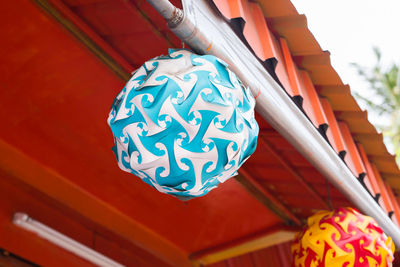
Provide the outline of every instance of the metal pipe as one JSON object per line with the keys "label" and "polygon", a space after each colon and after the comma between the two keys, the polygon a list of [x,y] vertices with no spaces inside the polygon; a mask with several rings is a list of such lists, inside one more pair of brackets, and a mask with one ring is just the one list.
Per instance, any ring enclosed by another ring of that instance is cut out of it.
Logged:
{"label": "metal pipe", "polygon": [[[93,264],[98,266],[109,267],[123,267],[125,266],[103,255],[89,247],[88,247],[61,233],[40,222],[35,220],[30,217],[25,213],[18,212],[13,215],[13,223],[17,226],[34,233],[40,237],[60,247]],[[22,244],[25,241],[21,241]]]}
{"label": "metal pipe", "polygon": [[170,27],[173,27],[181,22],[183,18],[183,14],[182,10],[176,7],[167,0],[147,0],[148,3],[165,19]]}
{"label": "metal pipe", "polygon": [[[258,95],[256,107],[257,112],[276,130],[287,140],[347,198],[364,213],[374,218],[388,235],[392,237],[396,245],[400,247],[400,230],[391,220],[359,182],[352,173],[326,141],[293,102],[283,89],[279,86],[256,57],[241,41],[232,30],[229,25],[206,0],[183,0],[184,14],[182,21],[170,28],[174,33],[197,53],[211,54],[220,58],[229,64],[231,69],[237,74],[244,84],[251,88],[253,95]],[[157,5],[157,1],[147,1]]]}

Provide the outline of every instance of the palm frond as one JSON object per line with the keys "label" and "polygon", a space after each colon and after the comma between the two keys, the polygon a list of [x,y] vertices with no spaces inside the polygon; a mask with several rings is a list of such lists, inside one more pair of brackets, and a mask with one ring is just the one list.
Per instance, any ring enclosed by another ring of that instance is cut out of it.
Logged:
{"label": "palm frond", "polygon": [[372,66],[366,67],[356,63],[351,63],[351,66],[354,67],[357,72],[368,84],[373,96],[368,98],[358,93],[354,93],[355,97],[366,105],[370,112],[374,112],[381,116],[385,116],[390,122],[389,124],[379,123],[379,125],[375,124],[377,128],[381,129],[385,137],[390,139],[391,147],[393,147],[397,156],[396,159],[398,164],[400,164],[400,72],[399,65],[392,63],[385,68],[382,65],[382,54],[378,47],[373,47],[373,52],[376,58],[376,63]]}

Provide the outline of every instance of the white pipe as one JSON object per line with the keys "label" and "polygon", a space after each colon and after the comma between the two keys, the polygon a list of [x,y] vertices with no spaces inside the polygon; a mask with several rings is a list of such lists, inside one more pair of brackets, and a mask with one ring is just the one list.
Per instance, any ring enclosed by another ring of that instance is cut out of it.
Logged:
{"label": "white pipe", "polygon": [[147,0],[148,3],[153,6],[153,7],[168,23],[170,27],[172,27],[177,24],[182,20],[183,13],[181,12],[183,11],[178,8],[177,8],[167,0]]}
{"label": "white pipe", "polygon": [[124,266],[105,256],[97,252],[90,248],[85,246],[70,238],[31,218],[27,214],[18,212],[14,214],[13,221],[14,224],[24,229],[37,234],[41,237],[62,248],[94,264],[99,266],[110,267],[122,267]]}
{"label": "white pipe", "polygon": [[245,84],[249,86],[254,95],[258,95],[256,109],[261,116],[284,137],[348,199],[364,213],[374,218],[386,233],[393,239],[395,244],[400,248],[400,230],[363,187],[331,147],[294,103],[286,93],[269,74],[258,60],[241,41],[222,17],[204,0],[183,0],[184,8],[184,16],[181,22],[170,29],[198,53],[211,54],[217,56],[229,64],[231,68]]}

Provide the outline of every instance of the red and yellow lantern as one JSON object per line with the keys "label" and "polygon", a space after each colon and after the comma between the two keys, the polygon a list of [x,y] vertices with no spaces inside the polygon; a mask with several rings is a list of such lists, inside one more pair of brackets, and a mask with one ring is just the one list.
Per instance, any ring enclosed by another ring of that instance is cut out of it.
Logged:
{"label": "red and yellow lantern", "polygon": [[360,214],[357,210],[350,208],[340,208],[333,211],[321,211],[308,218],[307,227],[297,235],[292,246],[293,260],[293,265],[297,267],[346,267],[377,266],[381,267],[392,266],[394,249],[395,249],[392,239],[385,234],[373,218]]}

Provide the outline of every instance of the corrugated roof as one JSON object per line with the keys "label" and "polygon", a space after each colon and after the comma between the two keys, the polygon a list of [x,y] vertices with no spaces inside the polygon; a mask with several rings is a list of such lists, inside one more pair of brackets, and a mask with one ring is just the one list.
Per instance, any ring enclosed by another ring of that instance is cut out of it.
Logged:
{"label": "corrugated roof", "polygon": [[[143,225],[171,247],[163,248],[159,240],[140,244],[143,249],[151,253],[162,251],[159,261],[173,259],[168,249],[174,249],[185,258],[214,246],[223,247],[241,240],[256,232],[267,230],[274,226],[281,226],[282,220],[272,213],[267,198],[295,222],[301,221],[317,209],[327,208],[330,197],[334,207],[349,204],[340,192],[328,186],[323,176],[295,149],[262,118],[257,118],[260,125],[260,142],[256,152],[241,170],[243,176],[250,174],[250,179],[231,179],[206,196],[185,203],[158,193],[132,177],[119,171],[109,148],[112,142],[104,120],[110,104],[122,82],[119,78],[129,77],[129,73],[146,59],[164,53],[169,46],[180,47],[181,43],[167,28],[163,20],[145,1],[105,0],[35,0],[43,5],[52,6],[57,10],[52,15],[68,29],[68,33],[49,17],[38,11],[31,1],[9,2],[8,13],[13,23],[8,24],[24,31],[8,31],[2,49],[6,66],[3,95],[6,100],[3,108],[5,124],[10,125],[0,135],[13,149],[0,144],[0,148],[8,152],[17,150],[19,156],[10,165],[5,160],[1,168],[6,170],[7,181],[31,185],[30,191],[17,193],[23,196],[33,194],[47,196],[41,201],[19,203],[19,198],[12,197],[6,214],[1,213],[2,225],[8,224],[17,204],[19,210],[27,209],[36,217],[68,233],[75,229],[62,226],[63,217],[54,215],[54,211],[43,214],[38,205],[53,205],[63,212],[66,205],[72,209],[70,218],[87,226],[87,243],[100,234],[113,241],[106,231],[114,231],[118,242],[115,251],[123,247],[133,254],[138,253],[128,243],[137,244],[140,227],[134,228],[136,224]],[[355,177],[366,172],[372,190],[385,192],[380,200],[386,211],[399,211],[396,199],[379,176],[384,175],[388,179],[398,180],[398,174],[392,170],[394,161],[387,162],[381,136],[370,132],[375,130],[368,122],[352,97],[348,87],[342,84],[329,62],[329,53],[323,52],[307,28],[305,16],[298,14],[290,2],[285,0],[271,0],[258,2],[238,1],[216,1],[219,7],[224,6],[234,26],[240,36],[260,59],[308,116],[315,126],[325,135],[339,155],[343,156],[348,149],[346,161],[353,160]],[[62,190],[69,190],[61,182],[65,180],[78,187],[85,195],[98,200],[98,209],[83,210],[72,195],[65,195]],[[271,260],[276,250],[268,249],[263,253],[255,253],[227,261],[230,265],[265,256],[260,263]],[[38,169],[45,173],[48,180],[29,178],[32,171]],[[114,216],[106,216],[101,202],[112,208]],[[346,137],[339,126],[345,124],[353,135]],[[115,258],[128,265],[133,261],[118,254]],[[377,145],[381,154],[368,154]],[[246,182],[251,196],[238,182]],[[15,101],[15,92],[21,92],[21,101]],[[105,254],[112,252],[101,242]],[[23,20],[15,16],[22,11],[25,15]],[[22,160],[30,164],[31,168],[21,165]],[[4,190],[5,198],[14,191]],[[100,64],[92,52],[107,65]],[[56,186],[51,186],[45,181],[52,181]],[[11,239],[12,232],[4,231]],[[54,95],[54,84],[58,86]],[[93,226],[92,221],[101,224]],[[364,158],[363,149],[368,156]]]}
{"label": "corrugated roof", "polygon": [[[245,22],[243,35],[255,54],[263,61],[273,58],[277,59],[277,67],[274,72],[287,93],[293,97],[299,97],[302,101],[301,106],[309,118],[318,129],[325,123],[329,126],[327,134],[327,138],[336,151],[343,156],[346,150],[345,162],[357,177],[366,171],[355,144],[359,144],[366,153],[368,160],[376,166],[382,176],[396,192],[400,192],[400,172],[393,155],[389,154],[383,142],[382,136],[368,120],[366,111],[362,111],[351,94],[349,86],[344,84],[330,62],[330,52],[322,50],[320,46],[308,28],[306,17],[298,13],[289,0],[260,0],[256,3],[245,0],[213,0],[217,7],[225,18],[232,21],[240,16]],[[366,187],[373,191],[367,178]],[[260,20],[260,11],[264,14],[265,18]],[[258,34],[248,34],[256,29]],[[253,16],[247,14],[251,8]],[[339,127],[335,126],[339,122]]]}

